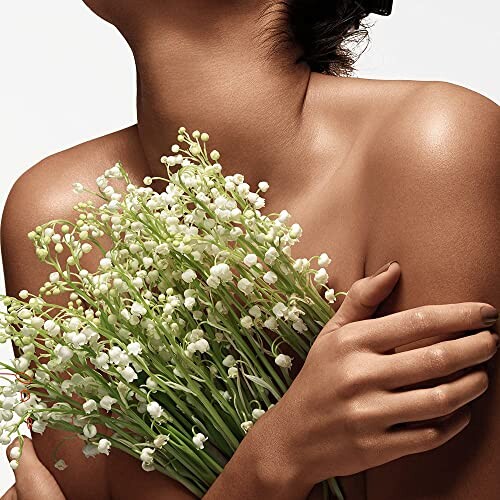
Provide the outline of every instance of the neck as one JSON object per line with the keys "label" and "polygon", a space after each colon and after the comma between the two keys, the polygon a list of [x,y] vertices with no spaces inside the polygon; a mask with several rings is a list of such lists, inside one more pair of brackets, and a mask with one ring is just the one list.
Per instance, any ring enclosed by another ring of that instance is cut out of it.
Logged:
{"label": "neck", "polygon": [[[272,54],[264,39],[269,19],[257,21],[261,12],[235,8],[231,13],[208,9],[202,16],[199,10],[196,16],[178,13],[179,29],[158,21],[158,27],[148,26],[147,36],[126,36],[133,50],[137,67],[137,105],[139,137],[152,175],[164,176],[164,167],[159,160],[162,155],[170,154],[170,147],[176,140],[178,127],[185,126],[189,132],[196,129],[210,134],[209,148],[221,151],[221,162],[227,173],[242,172],[250,183],[266,180],[280,179],[280,184],[287,183],[277,165],[286,165],[288,159],[300,157],[303,146],[297,140],[302,126],[303,111],[311,74],[307,65],[295,63],[296,51],[289,48],[277,48]],[[294,183],[299,180],[295,174]]]}

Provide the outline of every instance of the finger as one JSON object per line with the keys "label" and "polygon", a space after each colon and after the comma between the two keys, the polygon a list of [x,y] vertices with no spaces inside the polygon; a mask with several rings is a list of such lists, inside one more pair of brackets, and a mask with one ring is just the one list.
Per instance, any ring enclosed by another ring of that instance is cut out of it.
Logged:
{"label": "finger", "polygon": [[390,294],[399,278],[400,274],[400,267],[398,261],[392,261],[384,266],[371,276],[363,278],[355,282],[349,290],[341,306],[326,325],[321,333],[326,333],[331,332],[349,323],[370,318],[375,312],[380,303]]}
{"label": "finger", "polygon": [[385,399],[385,406],[387,410],[384,416],[388,425],[428,420],[449,415],[484,393],[488,387],[488,375],[484,369],[476,369],[455,380],[431,388],[417,389],[387,395]]}
{"label": "finger", "polygon": [[0,500],[18,500],[16,490],[14,485],[2,496]]}
{"label": "finger", "polygon": [[471,415],[470,407],[466,406],[456,411],[447,418],[440,421],[430,424],[412,428],[406,428],[404,427],[393,430],[389,430],[385,435],[385,441],[384,445],[387,445],[387,450],[390,455],[382,463],[408,455],[428,451],[441,446],[458,434],[470,423]]}
{"label": "finger", "polygon": [[[16,482],[16,490],[18,500],[64,500],[64,496],[53,476],[40,461],[33,446],[31,439],[23,437],[22,455],[18,461],[19,465],[14,471]],[[10,460],[13,449],[19,446],[20,442],[16,439],[7,449],[7,454]]]}
{"label": "finger", "polygon": [[452,304],[438,305],[429,305],[418,307],[377,318],[372,318],[366,324],[365,344],[377,352],[384,352],[426,338],[462,331],[473,330],[486,327],[491,328],[494,314],[498,317],[498,311],[492,306],[486,303],[469,302]]}
{"label": "finger", "polygon": [[498,349],[497,342],[499,337],[486,329],[475,334],[453,340],[449,340],[428,346],[389,355],[382,357],[381,362],[386,364],[381,377],[381,383],[385,389],[395,389],[425,381],[447,376],[466,368],[480,364],[488,360],[494,356]]}

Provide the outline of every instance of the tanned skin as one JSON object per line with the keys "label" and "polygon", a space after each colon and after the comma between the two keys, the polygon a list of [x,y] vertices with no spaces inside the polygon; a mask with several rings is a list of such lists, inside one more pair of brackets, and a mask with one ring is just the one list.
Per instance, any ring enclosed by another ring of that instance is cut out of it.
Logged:
{"label": "tanned skin", "polygon": [[[138,124],[54,154],[29,169],[12,188],[3,213],[1,238],[7,293],[13,295],[25,288],[35,293],[47,279],[48,268],[37,260],[26,234],[38,224],[57,218],[74,219],[73,205],[82,199],[70,189],[75,180],[91,186],[104,169],[121,160],[136,184],[147,175],[164,175],[159,159],[176,140],[178,126],[209,132],[211,147],[220,150],[226,175],[241,172],[252,186],[262,179],[270,183],[265,212],[287,209],[305,230],[302,240],[294,249],[294,256],[310,257],[325,251],[334,258],[329,286],[347,291],[355,281],[369,275],[389,260],[397,259],[403,271],[398,286],[377,312],[377,317],[423,305],[479,301],[500,307],[498,252],[500,241],[500,176],[500,111],[493,101],[462,87],[442,82],[390,81],[334,77],[312,73],[306,64],[295,64],[298,47],[280,47],[271,52],[260,33],[267,29],[259,17],[266,3],[262,0],[241,0],[234,7],[222,0],[148,0],[90,0],[86,3],[98,14],[117,26],[132,48],[138,69]],[[462,432],[439,448],[398,459],[341,480],[348,500],[424,499],[459,500],[498,498],[500,458],[500,383],[495,362],[490,364],[490,387],[483,396],[471,403],[472,421]],[[69,499],[133,499],[168,491],[162,498],[181,500],[193,497],[181,486],[157,473],[144,473],[135,460],[115,450],[110,457],[83,458],[79,440],[67,440],[59,450],[70,467],[62,473],[53,467],[51,451],[65,433],[49,430],[32,439],[39,458]],[[397,353],[442,340],[436,337],[398,348]],[[98,256],[86,256],[88,269],[97,266]],[[242,460],[241,475],[252,465]]]}

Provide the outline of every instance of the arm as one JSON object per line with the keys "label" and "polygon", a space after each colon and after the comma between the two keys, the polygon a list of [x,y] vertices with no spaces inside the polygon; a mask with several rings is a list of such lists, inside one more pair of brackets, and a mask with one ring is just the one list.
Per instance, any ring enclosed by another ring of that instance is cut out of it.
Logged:
{"label": "arm", "polygon": [[[446,83],[433,83],[426,86],[407,103],[398,116],[393,116],[377,138],[378,144],[369,173],[366,192],[372,197],[369,205],[374,208],[367,226],[371,228],[366,274],[370,273],[380,261],[393,256],[400,262],[403,270],[400,282],[390,298],[378,312],[380,316],[426,304],[442,304],[468,300],[489,302],[498,308],[500,304],[500,267],[498,263],[498,251],[500,244],[500,110],[495,103],[471,91]],[[404,498],[409,490],[418,498],[496,498],[498,487],[500,428],[498,410],[500,403],[500,382],[496,373],[491,373],[490,388],[485,396],[471,403],[472,421],[465,431],[442,447],[421,455],[412,455],[367,471],[367,484],[373,498]],[[435,338],[407,345],[402,350],[426,345],[439,339]],[[494,362],[489,368],[496,371]]]}

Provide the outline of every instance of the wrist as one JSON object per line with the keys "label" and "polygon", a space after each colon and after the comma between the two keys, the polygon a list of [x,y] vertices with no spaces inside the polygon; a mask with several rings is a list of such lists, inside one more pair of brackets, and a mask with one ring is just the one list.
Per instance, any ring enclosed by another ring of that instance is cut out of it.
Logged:
{"label": "wrist", "polygon": [[288,437],[295,434],[289,425],[281,419],[277,407],[259,419],[258,423],[250,430],[249,434],[241,444],[246,446],[242,451],[246,453],[251,461],[256,481],[262,489],[270,492],[270,498],[302,499],[306,498],[315,483],[302,464],[300,446],[294,445]]}

